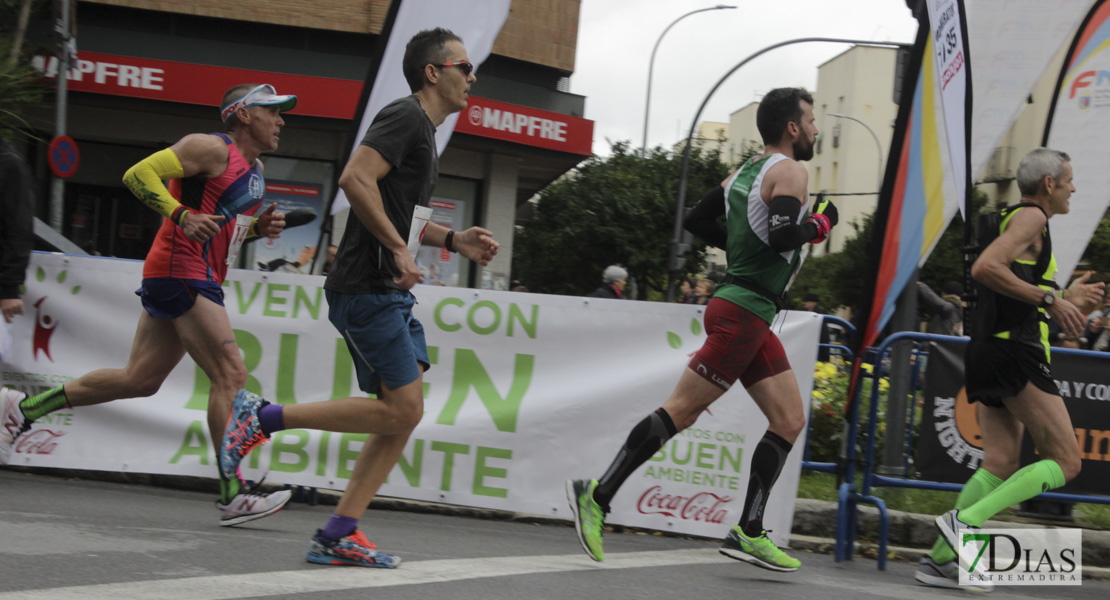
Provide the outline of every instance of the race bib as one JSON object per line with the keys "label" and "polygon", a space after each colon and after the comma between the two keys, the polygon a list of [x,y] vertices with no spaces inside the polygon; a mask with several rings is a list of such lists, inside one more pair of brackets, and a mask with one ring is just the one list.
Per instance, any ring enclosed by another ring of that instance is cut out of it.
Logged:
{"label": "race bib", "polygon": [[415,260],[429,221],[433,212],[433,208],[421,206],[415,206],[408,239],[408,249],[411,257]]}
{"label": "race bib", "polygon": [[248,235],[250,227],[254,219],[251,215],[241,214],[236,217],[235,225],[235,229],[229,244],[226,262],[226,266],[232,266],[243,243]]}

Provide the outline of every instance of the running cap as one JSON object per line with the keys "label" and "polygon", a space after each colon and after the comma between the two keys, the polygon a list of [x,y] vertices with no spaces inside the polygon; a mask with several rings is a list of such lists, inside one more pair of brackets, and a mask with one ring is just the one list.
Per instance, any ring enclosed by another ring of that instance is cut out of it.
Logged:
{"label": "running cap", "polygon": [[278,105],[281,112],[292,110],[297,104],[297,97],[293,95],[277,95],[274,87],[269,84],[261,84],[236,100],[221,108],[221,121],[226,122],[238,109],[253,106],[265,106]]}

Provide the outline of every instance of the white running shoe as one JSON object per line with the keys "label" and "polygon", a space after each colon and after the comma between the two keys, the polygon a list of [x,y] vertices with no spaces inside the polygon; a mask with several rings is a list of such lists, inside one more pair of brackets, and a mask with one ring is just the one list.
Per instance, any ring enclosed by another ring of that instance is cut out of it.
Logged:
{"label": "white running shoe", "polygon": [[11,457],[14,451],[14,445],[16,438],[30,429],[32,421],[26,419],[19,408],[19,403],[28,396],[21,392],[8,388],[0,387],[0,465],[10,464]]}
{"label": "white running shoe", "polygon": [[989,592],[993,590],[994,586],[992,582],[979,582],[965,586],[959,584],[957,560],[955,559],[942,564],[937,563],[928,554],[920,559],[919,565],[914,578],[924,585],[949,589],[963,589],[972,591]]}
{"label": "white running shoe", "polygon": [[267,494],[251,491],[245,491],[237,495],[227,504],[217,502],[217,507],[221,512],[220,526],[234,526],[271,515],[282,509],[292,496],[292,492],[288,490],[282,490]]}
{"label": "white running shoe", "polygon": [[975,545],[963,545],[960,538],[960,532],[974,533],[978,531],[979,527],[972,526],[960,520],[957,509],[952,509],[936,518],[934,522],[942,537],[949,546],[955,553],[958,558],[955,562],[958,568],[969,568],[973,564],[977,581],[988,581],[989,579],[984,569],[982,562],[977,560]]}

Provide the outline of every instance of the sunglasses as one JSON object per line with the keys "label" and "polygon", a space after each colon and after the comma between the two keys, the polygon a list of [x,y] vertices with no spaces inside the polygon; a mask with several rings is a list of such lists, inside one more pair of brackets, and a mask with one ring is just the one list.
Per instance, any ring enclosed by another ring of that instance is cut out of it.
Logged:
{"label": "sunglasses", "polygon": [[474,66],[471,62],[467,61],[458,61],[460,62],[446,63],[442,63],[437,66],[444,67],[459,67],[462,71],[465,77],[469,76],[474,70]]}

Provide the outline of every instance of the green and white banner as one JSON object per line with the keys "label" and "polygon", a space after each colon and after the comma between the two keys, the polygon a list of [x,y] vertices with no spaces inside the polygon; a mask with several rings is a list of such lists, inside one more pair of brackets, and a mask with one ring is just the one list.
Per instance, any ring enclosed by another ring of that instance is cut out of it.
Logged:
{"label": "green and white banner", "polygon": [[[705,341],[701,307],[418,285],[416,313],[426,330],[432,367],[425,376],[425,415],[380,494],[388,496],[546,515],[569,516],[563,485],[566,478],[600,477],[634,425],[668,398],[692,353]],[[97,369],[125,366],[142,304],[133,292],[141,281],[142,262],[36,253],[29,267],[25,315],[14,322],[0,369],[0,384],[35,394]],[[185,358],[155,396],[60,411],[42,419],[16,443],[13,465],[215,477],[215,464],[206,424],[208,380],[189,358]],[[750,454],[766,429],[766,420],[738,384],[687,430],[679,434],[628,480],[614,502],[611,523],[717,537],[738,520],[746,491]],[[348,350],[328,320],[321,276],[230,270],[224,287],[226,307],[249,373],[248,389],[281,404],[324,401],[359,394]],[[279,433],[244,462],[244,476],[255,479],[268,471],[268,481],[343,490],[365,436],[290,429]],[[813,313],[787,312],[773,324],[786,349],[804,399],[809,398],[821,318]],[[800,438],[770,498],[766,524],[781,545],[790,531],[803,442]]]}

